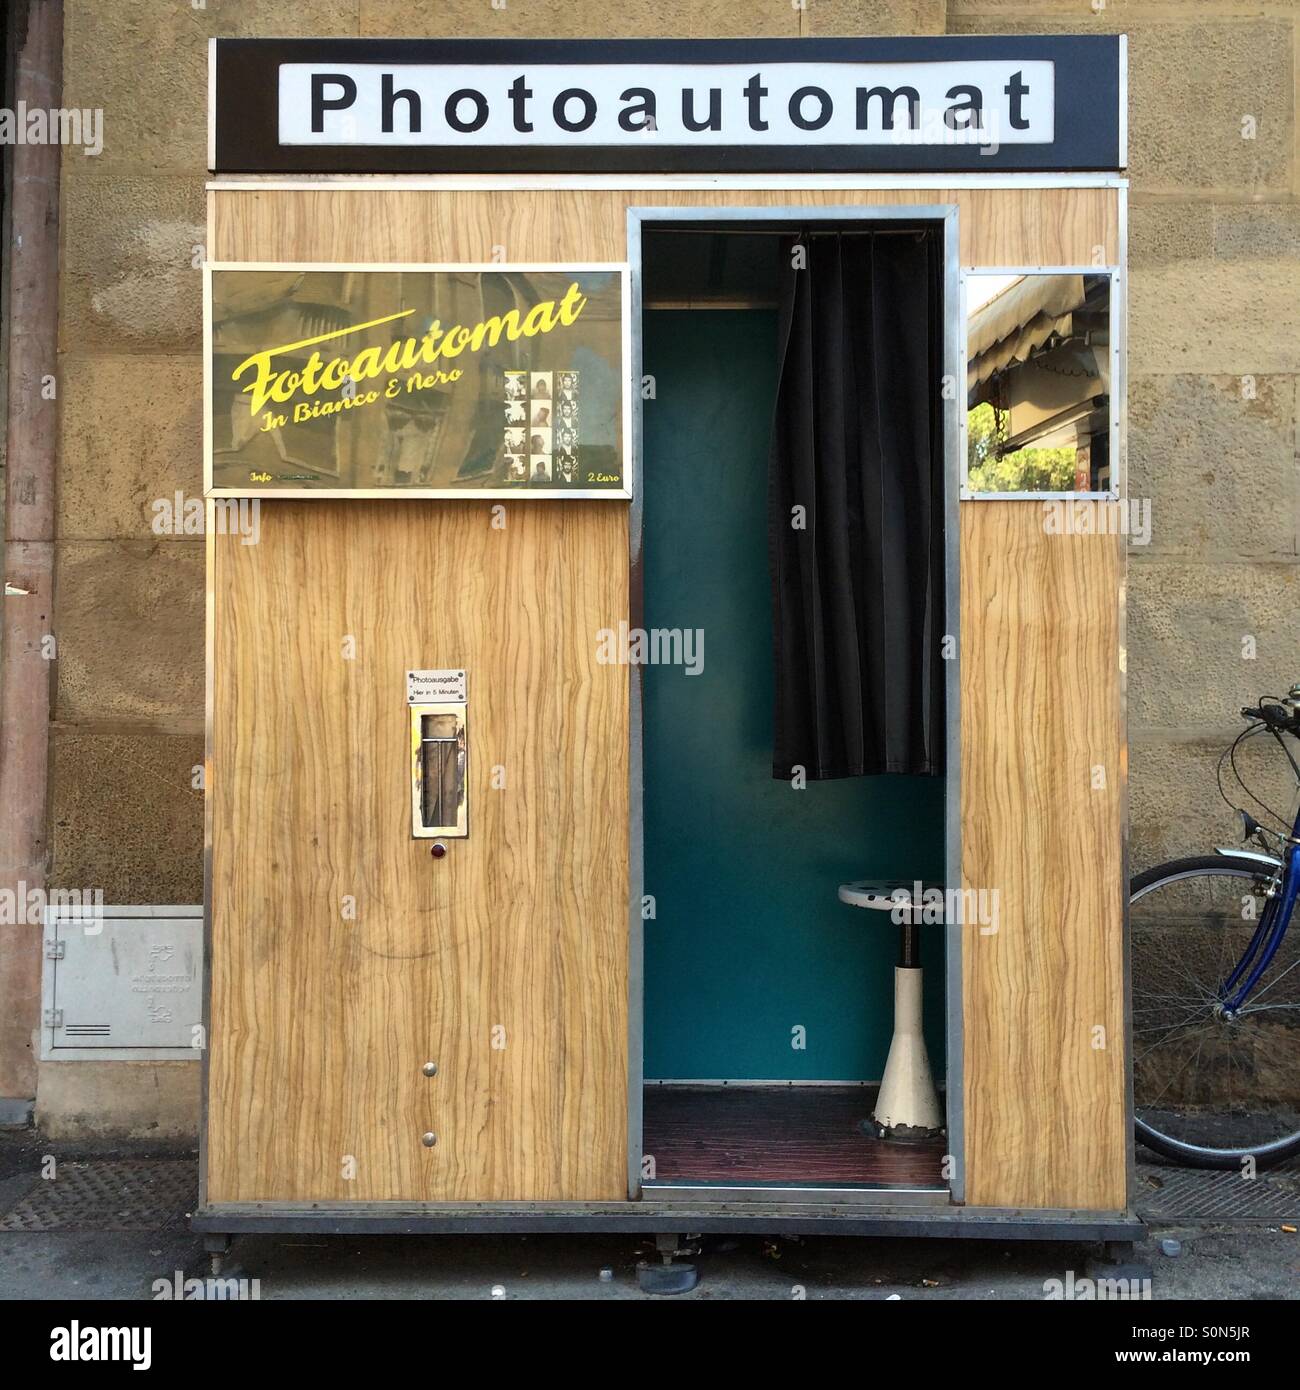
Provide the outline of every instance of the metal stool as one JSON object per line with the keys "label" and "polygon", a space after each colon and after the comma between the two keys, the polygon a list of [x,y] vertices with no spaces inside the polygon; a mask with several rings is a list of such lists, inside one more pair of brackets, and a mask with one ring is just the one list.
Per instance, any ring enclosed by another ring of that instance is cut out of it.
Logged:
{"label": "metal stool", "polygon": [[[838,899],[847,905],[886,913],[899,924],[900,953],[894,982],[894,1031],[873,1115],[863,1126],[877,1137],[898,1142],[920,1142],[934,1138],[944,1127],[944,1113],[933,1080],[922,1029],[922,975],[919,932],[925,906],[914,903],[912,886],[896,882],[859,881],[839,886]],[[922,885],[924,891],[938,885]]]}

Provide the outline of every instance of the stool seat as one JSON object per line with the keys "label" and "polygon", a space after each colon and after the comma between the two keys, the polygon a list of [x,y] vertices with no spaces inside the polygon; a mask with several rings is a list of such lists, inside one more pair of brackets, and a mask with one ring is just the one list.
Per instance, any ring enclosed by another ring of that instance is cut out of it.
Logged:
{"label": "stool seat", "polygon": [[[838,886],[838,900],[847,905],[892,914],[898,911],[897,919],[891,916],[885,919],[899,924],[918,925],[939,924],[942,920],[942,912],[937,923],[932,916],[927,922],[924,913],[934,913],[934,908],[926,908],[923,900],[919,908],[912,906],[916,883],[893,880],[859,880]],[[922,883],[922,892],[942,891],[939,884]]]}
{"label": "stool seat", "polygon": [[[943,1130],[943,1110],[933,1081],[922,1029],[922,984],[919,925],[942,923],[944,913],[925,902],[940,885],[892,880],[860,880],[838,886],[838,898],[844,904],[877,912],[875,921],[899,926],[900,958],[894,973],[894,1030],[873,1114],[863,1127],[879,1138],[905,1142],[926,1141]],[[918,887],[923,900],[915,902]]]}

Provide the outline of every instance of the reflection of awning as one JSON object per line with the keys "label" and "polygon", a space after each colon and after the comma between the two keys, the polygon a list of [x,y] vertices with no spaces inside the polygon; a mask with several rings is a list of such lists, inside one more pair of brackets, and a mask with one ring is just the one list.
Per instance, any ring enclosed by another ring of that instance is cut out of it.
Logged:
{"label": "reflection of awning", "polygon": [[[272,344],[297,342],[342,329],[358,319],[355,309],[349,305],[347,272],[309,273],[298,271],[258,271],[242,275],[226,273],[213,303],[213,351],[243,358]],[[311,352],[310,346],[280,354],[291,361],[306,362]]]}
{"label": "reflection of awning", "polygon": [[968,393],[1014,362],[1026,362],[1033,352],[1053,336],[1070,337],[1073,314],[1084,306],[1086,294],[1083,275],[1064,274],[1060,275],[1026,275],[970,315],[968,343]]}

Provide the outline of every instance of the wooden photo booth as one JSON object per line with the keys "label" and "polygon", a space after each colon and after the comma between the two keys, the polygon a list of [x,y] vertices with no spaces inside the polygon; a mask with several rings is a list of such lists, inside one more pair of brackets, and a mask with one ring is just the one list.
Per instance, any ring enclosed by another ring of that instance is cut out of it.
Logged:
{"label": "wooden photo booth", "polygon": [[[1123,499],[1125,238],[1123,39],[1062,37],[878,41],[561,43],[221,40],[214,44],[207,329],[208,529],[207,1014],[200,1230],[805,1230],[1133,1238],[1125,890],[1124,537],[1104,519]],[[892,773],[798,786],[772,776],[768,457],[789,247],[827,235],[923,238],[933,250],[936,474],[929,637],[938,652],[936,777]],[[937,886],[943,906],[916,929],[925,955],[924,1032],[943,1113],[914,1144],[868,1127],[893,1027],[896,926],[836,890],[855,879]],[[637,634],[702,632],[697,672],[628,654]],[[632,88],[658,95],[663,116],[645,135],[616,124]],[[256,544],[222,516],[257,503]]]}

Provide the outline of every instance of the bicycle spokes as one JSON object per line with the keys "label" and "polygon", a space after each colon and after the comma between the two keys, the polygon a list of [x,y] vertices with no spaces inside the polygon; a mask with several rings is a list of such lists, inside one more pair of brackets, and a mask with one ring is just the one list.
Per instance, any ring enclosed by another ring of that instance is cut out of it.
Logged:
{"label": "bicycle spokes", "polygon": [[1286,930],[1293,902],[1286,894],[1266,898],[1259,870],[1228,860],[1207,859],[1170,866],[1171,874],[1133,893],[1130,912],[1133,1016],[1134,1103],[1140,1119],[1176,1144],[1229,1152],[1272,1144],[1300,1131],[1300,930]]}

